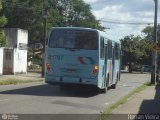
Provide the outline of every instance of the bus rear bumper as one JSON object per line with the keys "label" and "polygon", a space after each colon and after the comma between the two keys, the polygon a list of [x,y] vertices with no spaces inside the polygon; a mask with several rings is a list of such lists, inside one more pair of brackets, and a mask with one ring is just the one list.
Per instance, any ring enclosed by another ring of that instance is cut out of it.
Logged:
{"label": "bus rear bumper", "polygon": [[84,85],[82,84],[87,85],[93,85],[98,86],[98,85],[97,81],[99,81],[94,78],[92,78],[88,79],[90,78],[86,78],[72,77],[53,77],[55,78],[51,77],[46,77],[45,80],[46,83],[53,84],[80,84]]}

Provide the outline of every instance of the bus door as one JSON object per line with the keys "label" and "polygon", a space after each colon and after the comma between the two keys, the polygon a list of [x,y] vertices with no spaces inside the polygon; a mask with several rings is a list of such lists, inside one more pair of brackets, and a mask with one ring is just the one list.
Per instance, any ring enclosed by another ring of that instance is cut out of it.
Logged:
{"label": "bus door", "polygon": [[116,78],[116,73],[115,64],[116,64],[115,61],[116,63],[115,56],[115,52],[116,54],[115,47],[116,47],[114,43],[112,49],[113,52],[112,53],[112,84]]}
{"label": "bus door", "polygon": [[104,68],[105,78],[104,76],[106,82],[108,79],[108,47],[106,43],[104,47],[105,53],[105,57],[104,64]]}
{"label": "bus door", "polygon": [[105,38],[101,37],[101,41],[100,44],[101,42],[100,46],[101,45],[100,47],[101,51],[100,49],[101,53],[100,58],[104,60],[103,70],[102,73],[103,78],[104,76],[104,80],[105,82],[103,83],[105,87],[106,82],[107,84],[109,82],[107,81],[108,79],[107,75],[108,77],[108,67],[107,69],[108,65],[108,48],[107,43],[104,43]]}
{"label": "bus door", "polygon": [[115,81],[119,78],[120,68],[120,45],[118,43],[114,43],[113,56],[113,79],[115,84],[117,82]]}
{"label": "bus door", "polygon": [[107,69],[108,67],[109,81],[109,86],[112,82],[113,76],[113,52],[112,41],[109,40],[108,43],[108,61],[107,59],[108,63],[107,61],[108,66]]}

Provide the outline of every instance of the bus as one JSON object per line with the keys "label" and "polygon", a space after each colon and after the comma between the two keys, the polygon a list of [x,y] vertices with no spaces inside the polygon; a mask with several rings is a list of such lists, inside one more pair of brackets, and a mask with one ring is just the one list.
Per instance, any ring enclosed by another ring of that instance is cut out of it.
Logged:
{"label": "bus", "polygon": [[48,40],[45,53],[45,82],[51,84],[56,84],[60,85],[60,88],[64,88],[66,86],[71,84],[76,85],[84,85],[95,86],[101,91],[105,93],[108,89],[110,87],[115,89],[118,81],[120,80],[120,58],[121,45],[120,40],[113,40],[109,39],[106,33],[95,29],[78,27],[56,27],[51,30]]}

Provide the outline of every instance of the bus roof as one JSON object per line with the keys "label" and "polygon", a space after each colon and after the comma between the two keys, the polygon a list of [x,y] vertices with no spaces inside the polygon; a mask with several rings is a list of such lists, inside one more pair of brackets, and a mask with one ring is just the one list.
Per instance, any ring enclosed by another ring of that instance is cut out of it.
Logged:
{"label": "bus roof", "polygon": [[82,27],[53,27],[52,30],[55,29],[67,29],[80,30],[94,31],[96,32],[101,36],[102,36],[107,39],[115,42],[120,43],[120,40],[118,39],[110,39],[107,35],[107,33],[99,30],[90,28]]}
{"label": "bus roof", "polygon": [[98,31],[95,29],[82,27],[54,27],[51,29],[69,29],[82,30],[94,31]]}

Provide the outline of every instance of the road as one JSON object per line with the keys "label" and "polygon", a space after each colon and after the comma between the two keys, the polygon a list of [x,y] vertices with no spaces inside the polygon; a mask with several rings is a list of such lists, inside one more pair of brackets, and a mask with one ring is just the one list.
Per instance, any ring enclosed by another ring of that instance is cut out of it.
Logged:
{"label": "road", "polygon": [[0,114],[3,113],[25,114],[98,114],[100,113],[113,103],[114,103],[119,99],[128,93],[135,88],[150,80],[150,74],[141,74],[135,73],[131,74],[127,73],[123,73],[121,76],[121,80],[118,84],[116,89],[111,89],[105,94],[99,94],[95,92],[91,92],[83,90],[74,91],[72,90],[63,91],[59,89],[59,86],[54,86],[43,83],[43,82],[14,85],[0,86]]}

